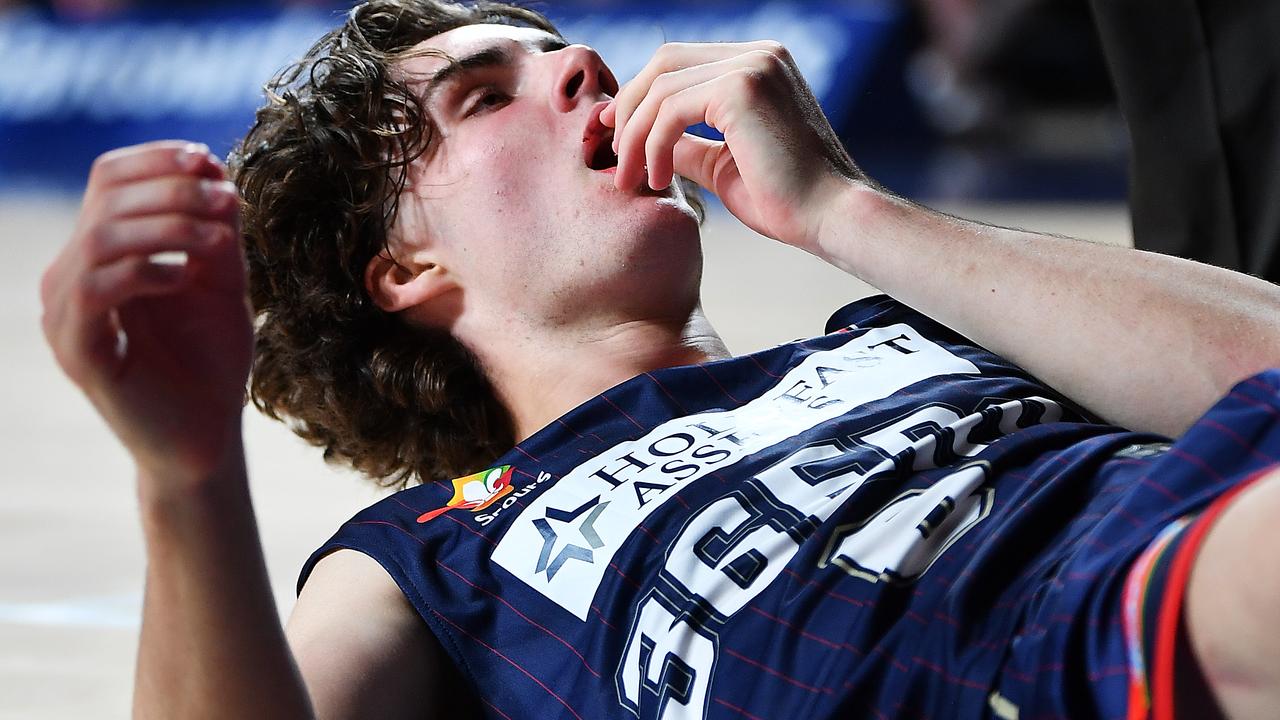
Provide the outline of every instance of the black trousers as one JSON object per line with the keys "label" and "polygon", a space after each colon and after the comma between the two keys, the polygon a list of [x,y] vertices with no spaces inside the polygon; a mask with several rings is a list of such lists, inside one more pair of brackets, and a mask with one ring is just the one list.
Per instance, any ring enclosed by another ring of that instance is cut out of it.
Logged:
{"label": "black trousers", "polygon": [[1275,282],[1280,281],[1280,0],[1090,0],[1118,97],[1132,140],[1130,195],[1136,246],[1247,272]]}

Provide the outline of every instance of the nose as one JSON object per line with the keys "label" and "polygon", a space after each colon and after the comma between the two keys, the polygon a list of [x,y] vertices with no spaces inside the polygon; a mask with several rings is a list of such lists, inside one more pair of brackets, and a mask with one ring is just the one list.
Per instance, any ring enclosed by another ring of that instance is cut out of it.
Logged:
{"label": "nose", "polygon": [[552,102],[559,111],[570,112],[583,102],[592,103],[599,101],[601,93],[612,95],[617,92],[618,87],[616,79],[595,50],[583,45],[572,45],[556,52],[556,81],[553,86]]}

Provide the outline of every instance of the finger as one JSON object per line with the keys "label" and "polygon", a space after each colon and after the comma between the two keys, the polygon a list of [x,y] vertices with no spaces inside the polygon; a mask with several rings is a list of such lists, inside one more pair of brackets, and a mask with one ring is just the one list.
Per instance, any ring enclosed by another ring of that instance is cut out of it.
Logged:
{"label": "finger", "polygon": [[170,292],[177,288],[187,273],[185,264],[157,262],[143,256],[129,256],[108,264],[91,269],[83,276],[78,311],[86,318],[95,318],[131,299]]}
{"label": "finger", "polygon": [[[624,129],[615,130],[614,139],[619,160],[615,177],[615,185],[620,189],[634,187],[645,180],[642,166],[649,155],[646,151],[646,141],[662,108],[675,95],[695,86],[700,85],[753,62],[751,55],[736,55],[729,58],[663,74],[651,83],[649,92],[633,112]],[[648,167],[649,177],[652,185],[655,167]],[[688,124],[694,124],[703,120],[702,113],[697,113],[699,117]],[[671,145],[675,143],[675,138],[670,138]]]}
{"label": "finger", "polygon": [[216,287],[219,291],[241,296],[246,295],[248,272],[239,226],[234,224],[227,232],[221,233],[202,251],[190,255],[188,263],[188,274],[193,282],[212,288]]}
{"label": "finger", "polygon": [[238,208],[238,194],[234,185],[228,181],[170,175],[117,186],[102,193],[95,201],[105,216],[116,219],[156,214],[187,214],[202,218],[232,220]]}
{"label": "finger", "polygon": [[612,110],[607,111],[608,120],[603,120],[606,114],[602,112],[602,121],[615,128],[615,153],[618,147],[616,142],[635,109],[648,94],[653,83],[661,75],[691,67],[716,62],[752,52],[762,51],[771,53],[791,63],[790,55],[782,45],[774,41],[756,41],[739,43],[667,43],[659,48],[649,62],[634,78],[623,85],[615,96]]}
{"label": "finger", "polygon": [[621,132],[634,110],[647,95],[653,82],[663,74],[732,57],[742,53],[753,43],[694,43],[672,42],[661,46],[636,76],[621,86],[615,96],[612,108],[602,115],[602,123],[607,116],[611,125]]}
{"label": "finger", "polygon": [[714,80],[687,89],[665,99],[653,124],[644,140],[643,152],[647,167],[648,185],[655,190],[666,188],[671,182],[675,172],[674,159],[674,148],[689,126],[705,120],[707,98],[711,93]]}
{"label": "finger", "polygon": [[754,216],[753,209],[757,204],[746,184],[742,182],[736,161],[727,143],[685,133],[676,143],[673,155],[676,172],[716,195],[726,207],[750,228],[766,236],[771,236],[767,227],[759,223],[759,216]]}
{"label": "finger", "polygon": [[128,218],[103,223],[97,226],[86,244],[85,257],[88,265],[95,266],[111,263],[128,255],[150,255],[167,252],[182,252],[201,256],[216,246],[219,240],[234,233],[234,228],[226,222],[203,220],[187,215],[171,213],[167,214]]}
{"label": "finger", "polygon": [[184,265],[153,262],[144,257],[131,256],[86,272],[81,276],[65,308],[59,313],[55,326],[47,329],[58,360],[69,376],[79,384],[87,384],[94,375],[109,370],[115,364],[119,325],[113,321],[113,313],[123,304],[133,299],[167,294],[181,288],[188,271]]}
{"label": "finger", "polygon": [[[621,134],[617,152],[619,162],[614,184],[621,189],[634,187],[644,180],[643,163],[656,161],[658,166],[648,165],[650,186],[659,189],[669,184],[671,172],[670,150],[687,127],[702,121],[724,132],[712,115],[724,115],[724,105],[751,99],[740,94],[739,87],[724,83],[710,84],[723,78],[739,80],[746,76],[757,77],[770,73],[786,72],[776,57],[762,50],[753,50],[730,58],[664,74],[653,82],[649,93],[634,112]],[[686,118],[687,124],[677,127],[665,127],[660,138],[653,138],[654,125],[661,113],[668,116],[664,123]],[[701,93],[687,94],[693,87],[702,87]],[[683,95],[681,102],[672,102],[677,95]]]}
{"label": "finger", "polygon": [[166,140],[121,148],[104,153],[95,160],[89,175],[89,189],[102,188],[171,174],[185,174],[219,180],[225,177],[224,168],[204,144],[173,140]]}
{"label": "finger", "polygon": [[722,159],[728,156],[727,144],[723,141],[712,140],[687,133],[683,133],[673,146],[672,159],[674,172],[686,177],[703,188],[713,192],[717,192]]}

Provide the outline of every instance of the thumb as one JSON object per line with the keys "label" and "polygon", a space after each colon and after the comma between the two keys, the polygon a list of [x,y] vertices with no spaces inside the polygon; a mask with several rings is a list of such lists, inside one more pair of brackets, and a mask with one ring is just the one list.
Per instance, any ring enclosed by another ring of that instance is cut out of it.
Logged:
{"label": "thumb", "polygon": [[685,132],[675,143],[673,158],[673,168],[675,172],[692,180],[705,189],[716,192],[715,182],[722,156],[729,156],[726,142],[707,139]]}
{"label": "thumb", "polygon": [[741,176],[736,160],[726,142],[710,140],[686,133],[675,144],[673,159],[674,171],[692,180],[704,189],[714,193],[729,212],[756,232],[773,237],[757,210],[757,205]]}

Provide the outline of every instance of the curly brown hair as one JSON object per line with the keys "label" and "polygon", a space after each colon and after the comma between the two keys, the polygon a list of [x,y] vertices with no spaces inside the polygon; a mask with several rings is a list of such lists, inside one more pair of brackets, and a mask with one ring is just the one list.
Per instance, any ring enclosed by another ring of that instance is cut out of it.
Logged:
{"label": "curly brown hair", "polygon": [[[286,422],[300,437],[324,449],[325,459],[346,463],[385,486],[451,479],[487,466],[514,444],[512,417],[498,401],[473,354],[446,331],[416,326],[375,306],[364,287],[364,269],[376,253],[390,253],[388,238],[411,164],[424,153],[435,130],[418,96],[396,71],[396,63],[415,56],[444,54],[412,50],[425,39],[468,24],[491,23],[531,27],[561,36],[553,24],[537,11],[499,2],[457,3],[438,0],[371,0],[351,9],[343,25],[322,37],[300,61],[282,70],[266,87],[268,103],[257,112],[255,123],[228,160],[231,174],[240,191],[251,301],[256,317],[256,349],[249,391],[253,403],[268,416]],[[678,178],[700,218],[705,214],[695,185]]]}
{"label": "curly brown hair", "polygon": [[456,477],[485,466],[514,444],[512,424],[470,352],[445,331],[413,326],[375,306],[364,287],[364,269],[376,253],[385,252],[409,165],[425,151],[434,130],[418,96],[394,70],[419,42],[452,29],[478,23],[516,24],[559,33],[541,13],[511,5],[487,2],[467,6],[433,0],[373,0],[353,8],[341,26],[323,36],[300,61],[282,70],[266,87],[268,103],[257,112],[254,125],[232,153],[228,164],[242,197],[242,221],[249,273],[250,298],[256,317],[256,347],[249,397],[264,414],[287,422],[300,437],[323,448],[326,460],[344,462],[388,487]]}

